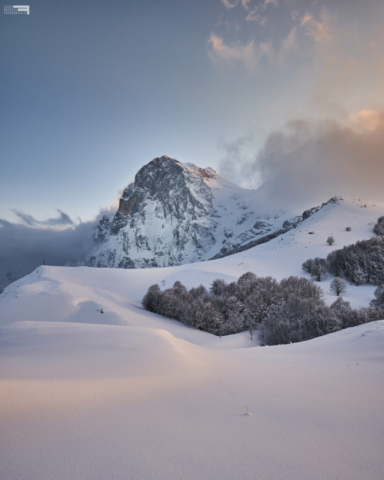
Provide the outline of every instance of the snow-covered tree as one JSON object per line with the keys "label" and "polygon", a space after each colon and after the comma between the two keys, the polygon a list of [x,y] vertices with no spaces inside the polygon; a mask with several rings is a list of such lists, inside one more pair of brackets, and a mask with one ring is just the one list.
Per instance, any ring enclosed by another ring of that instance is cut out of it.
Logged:
{"label": "snow-covered tree", "polygon": [[251,293],[255,286],[257,281],[257,278],[255,274],[251,272],[248,272],[244,274],[239,278],[237,283],[238,287],[238,297],[242,300],[243,300]]}
{"label": "snow-covered tree", "polygon": [[226,290],[227,284],[225,280],[223,279],[215,279],[212,283],[210,287],[210,293],[215,296],[218,297],[224,294],[225,290]]}
{"label": "snow-covered tree", "polygon": [[375,299],[372,300],[370,304],[370,306],[376,309],[383,309],[384,311],[384,284],[382,285],[381,285],[376,289],[374,293]]}
{"label": "snow-covered tree", "polygon": [[323,281],[328,277],[328,273],[326,267],[323,265],[319,264],[314,266],[311,271],[311,276],[315,278],[315,280],[319,282]]}
{"label": "snow-covered tree", "polygon": [[360,266],[359,265],[354,269],[352,277],[353,280],[357,286],[367,283],[368,278],[368,274],[367,271]]}
{"label": "snow-covered tree", "polygon": [[150,287],[149,288],[147,292],[143,298],[142,303],[143,306],[146,310],[157,313],[158,312],[159,304],[161,296],[161,290],[158,284],[155,284]]}
{"label": "snow-covered tree", "polygon": [[226,333],[238,333],[244,329],[244,305],[239,301],[237,297],[233,296],[227,299],[226,306],[226,320],[225,327]]}
{"label": "snow-covered tree", "polygon": [[329,307],[335,314],[338,320],[340,328],[347,328],[351,323],[351,318],[353,315],[353,311],[349,302],[345,301],[342,297],[338,297],[336,301]]}
{"label": "snow-covered tree", "polygon": [[340,277],[336,277],[331,283],[330,288],[331,292],[338,296],[343,293],[345,293],[347,290],[347,282],[341,278]]}
{"label": "snow-covered tree", "polygon": [[376,235],[380,236],[384,236],[384,216],[383,216],[379,218],[373,230]]}
{"label": "snow-covered tree", "polygon": [[314,264],[314,263],[313,259],[307,259],[302,265],[302,269],[307,273],[311,274],[312,268]]}
{"label": "snow-covered tree", "polygon": [[327,239],[327,241],[328,245],[332,246],[335,242],[335,240],[333,236],[329,236]]}

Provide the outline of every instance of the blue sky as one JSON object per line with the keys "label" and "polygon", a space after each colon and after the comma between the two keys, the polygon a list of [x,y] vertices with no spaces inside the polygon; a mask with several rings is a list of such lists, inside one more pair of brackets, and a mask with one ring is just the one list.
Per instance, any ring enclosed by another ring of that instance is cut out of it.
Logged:
{"label": "blue sky", "polygon": [[[241,161],[236,155],[228,159],[232,146],[243,139],[241,155],[252,157],[263,148],[268,134],[283,127],[286,122],[294,118],[326,119],[348,122],[372,117],[382,107],[384,67],[384,2],[377,0],[360,1],[356,0],[311,1],[297,0],[249,0],[63,1],[32,1],[30,16],[0,14],[0,67],[1,71],[0,112],[0,218],[12,221],[22,221],[11,210],[20,210],[42,221],[59,216],[58,208],[76,222],[93,218],[100,208],[110,205],[140,167],[156,156],[168,154],[183,161],[218,168]],[[254,168],[250,186],[257,186],[260,176]]]}

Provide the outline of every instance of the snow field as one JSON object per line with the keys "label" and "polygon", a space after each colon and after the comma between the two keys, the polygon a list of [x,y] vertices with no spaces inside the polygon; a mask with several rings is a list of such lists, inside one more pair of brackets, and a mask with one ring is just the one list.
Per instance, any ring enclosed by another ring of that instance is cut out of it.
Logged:
{"label": "snow field", "polygon": [[[179,280],[189,288],[202,283],[207,286],[216,278],[234,279],[248,271],[279,279],[292,275],[303,275],[300,264],[308,258],[323,257],[333,249],[372,236],[372,225],[382,213],[382,207],[361,207],[358,202],[346,201],[335,206],[330,205],[281,238],[233,256],[214,261],[161,269],[133,270],[52,267],[44,266],[8,287],[0,297],[0,479],[73,480],[177,479],[344,480],[382,480],[384,468],[382,449],[384,437],[384,420],[381,412],[384,401],[384,321],[374,322],[302,343],[275,347],[258,347],[257,337],[252,343],[247,332],[221,339],[143,310],[139,302],[149,286],[158,282],[163,289]],[[374,286],[349,287],[345,298],[355,306],[366,305],[373,296]],[[331,279],[321,284],[329,304],[336,298],[328,292]],[[334,247],[326,245],[326,239],[332,233],[336,240]]]}

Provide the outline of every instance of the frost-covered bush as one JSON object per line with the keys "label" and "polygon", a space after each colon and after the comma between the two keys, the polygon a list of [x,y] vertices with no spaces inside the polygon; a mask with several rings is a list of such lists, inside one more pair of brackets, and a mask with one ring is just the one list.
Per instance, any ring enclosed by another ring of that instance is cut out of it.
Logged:
{"label": "frost-covered bush", "polygon": [[[271,277],[261,278],[250,272],[240,276],[237,282],[228,283],[221,279],[213,280],[209,291],[202,285],[187,290],[180,282],[175,282],[173,287],[162,291],[158,285],[151,286],[141,302],[146,310],[163,315],[199,329],[217,335],[228,335],[249,329],[251,335],[256,328],[261,331],[265,343],[270,345],[302,341],[336,331],[340,329],[378,319],[382,313],[382,304],[378,303],[367,309],[352,310],[349,304],[339,297],[330,308],[324,303],[322,288],[306,278],[290,277],[279,282]],[[314,259],[312,262],[315,267],[324,266],[323,259]],[[377,298],[382,298],[383,294],[377,294]]]}

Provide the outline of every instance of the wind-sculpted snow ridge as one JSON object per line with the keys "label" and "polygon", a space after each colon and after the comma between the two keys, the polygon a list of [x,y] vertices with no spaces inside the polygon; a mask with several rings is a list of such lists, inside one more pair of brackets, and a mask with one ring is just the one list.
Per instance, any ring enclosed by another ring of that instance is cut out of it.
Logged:
{"label": "wind-sculpted snow ridge", "polygon": [[133,183],[126,188],[121,198],[118,210],[113,218],[104,217],[97,228],[96,237],[98,244],[85,260],[85,265],[99,267],[140,268],[173,266],[216,258],[237,250],[253,241],[261,239],[260,243],[286,231],[298,222],[302,218],[292,218],[288,213],[260,214],[257,207],[257,194],[255,190],[247,190],[237,186],[211,168],[201,168],[192,163],[184,164],[168,156],[162,156],[153,160],[138,172]]}

